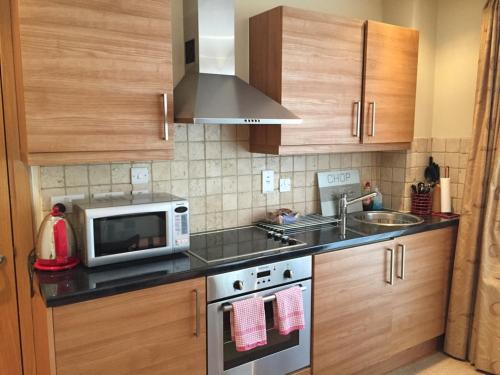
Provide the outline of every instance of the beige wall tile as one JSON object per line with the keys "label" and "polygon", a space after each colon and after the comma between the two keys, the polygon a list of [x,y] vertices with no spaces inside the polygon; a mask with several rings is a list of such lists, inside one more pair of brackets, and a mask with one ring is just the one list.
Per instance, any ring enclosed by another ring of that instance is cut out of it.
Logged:
{"label": "beige wall tile", "polygon": [[280,172],[292,172],[293,170],[293,156],[284,156],[280,158]]}
{"label": "beige wall tile", "polygon": [[237,164],[237,174],[240,175],[247,175],[252,174],[252,167],[251,160],[250,158],[247,158],[243,159],[238,159]]}
{"label": "beige wall tile", "polygon": [[188,146],[189,154],[189,160],[201,160],[205,159],[205,143],[201,142],[189,142]]}
{"label": "beige wall tile", "polygon": [[294,188],[297,187],[305,187],[306,185],[306,179],[305,172],[294,172],[293,175],[292,184]]}
{"label": "beige wall tile", "polygon": [[89,185],[102,185],[111,184],[111,164],[97,164],[95,165],[89,165]]}
{"label": "beige wall tile", "polygon": [[206,181],[205,179],[190,179],[189,182],[189,197],[204,196],[206,193],[205,185]]}
{"label": "beige wall tile", "polygon": [[275,171],[276,172],[280,171],[280,157],[276,156],[267,156],[266,159],[266,169]]}
{"label": "beige wall tile", "polygon": [[245,176],[238,176],[238,192],[243,192],[252,191],[252,177],[251,175],[247,175]]}
{"label": "beige wall tile", "polygon": [[187,125],[188,129],[188,138],[189,142],[203,142],[205,137],[204,132],[204,127],[203,125],[195,124],[189,124]]}
{"label": "beige wall tile", "polygon": [[208,195],[217,194],[221,194],[222,192],[222,178],[220,177],[216,177],[214,178],[210,178],[206,179],[206,194]]}
{"label": "beige wall tile", "polygon": [[42,210],[47,211],[51,210],[52,205],[51,202],[51,197],[56,196],[62,196],[66,194],[64,188],[48,188],[46,189],[42,189],[40,194],[42,203]]}
{"label": "beige wall tile", "polygon": [[221,212],[217,212],[213,213],[207,214],[207,222],[206,229],[210,231],[211,230],[217,230],[222,228],[223,227],[222,222],[223,213]]}
{"label": "beige wall tile", "polygon": [[268,211],[272,209],[268,206],[275,206],[279,205],[280,201],[280,193],[276,191],[273,192],[267,193],[266,194],[266,203],[268,207]]}
{"label": "beige wall tile", "polygon": [[64,187],[65,185],[64,171],[64,167],[55,166],[53,167],[41,167],[40,170],[41,188],[51,188]]}
{"label": "beige wall tile", "polygon": [[222,175],[225,176],[232,176],[237,174],[237,159],[225,159],[221,161],[222,171]]}
{"label": "beige wall tile", "polygon": [[236,210],[238,206],[238,197],[237,193],[232,193],[230,194],[224,194],[222,197],[222,209],[225,211]]}
{"label": "beige wall tile", "polygon": [[171,164],[171,179],[174,180],[183,180],[188,178],[189,165],[187,161],[173,161]]}
{"label": "beige wall tile", "polygon": [[65,166],[65,184],[67,187],[78,186],[88,186],[89,184],[88,171],[88,167],[85,165],[77,165],[73,166]]}
{"label": "beige wall tile", "polygon": [[171,185],[172,190],[171,193],[178,196],[183,197],[188,197],[189,193],[189,185],[188,180],[172,180]]}
{"label": "beige wall tile", "polygon": [[433,153],[438,152],[445,152],[446,150],[446,141],[445,139],[437,138],[433,138],[432,141],[432,151]]}
{"label": "beige wall tile", "polygon": [[209,177],[218,177],[222,175],[222,164],[221,160],[207,160],[206,163],[206,176]]}
{"label": "beige wall tile", "polygon": [[206,211],[211,214],[217,212],[221,212],[223,209],[223,195],[219,194],[215,194],[217,195],[207,195],[206,198]]}
{"label": "beige wall tile", "polygon": [[174,153],[174,157],[176,161],[183,160],[188,160],[188,143],[186,142],[177,142],[176,144],[175,142]]}
{"label": "beige wall tile", "polygon": [[223,194],[232,193],[236,193],[237,191],[237,185],[238,181],[237,176],[227,176],[222,178],[222,192]]}
{"label": "beige wall tile", "polygon": [[318,168],[318,155],[307,155],[306,158],[306,170],[309,171],[316,171]]}
{"label": "beige wall tile", "polygon": [[459,161],[459,154],[457,153],[446,153],[445,156],[445,161],[443,167],[445,166],[445,165],[450,167],[451,168],[458,168],[460,164]]}
{"label": "beige wall tile", "polygon": [[305,171],[306,167],[306,160],[304,155],[296,155],[298,156],[293,156],[293,170],[296,171]]}
{"label": "beige wall tile", "polygon": [[172,189],[171,188],[171,182],[169,181],[154,181],[152,185],[153,192],[156,193],[170,193]]}
{"label": "beige wall tile", "polygon": [[252,206],[255,207],[265,207],[266,205],[267,199],[266,194],[264,194],[258,191],[253,191],[252,194]]}
{"label": "beige wall tile", "polygon": [[175,134],[174,138],[175,142],[187,142],[187,125],[185,124],[175,124],[174,127],[175,131],[174,135]]}
{"label": "beige wall tile", "polygon": [[348,153],[344,153],[346,154],[340,154],[341,156],[341,168],[344,169],[351,168],[352,166],[352,154]]}
{"label": "beige wall tile", "polygon": [[223,225],[224,228],[229,228],[236,227],[237,225],[237,221],[238,217],[237,214],[237,210],[233,210],[231,211],[226,211],[224,212],[222,217]]}
{"label": "beige wall tile", "polygon": [[[169,161],[156,161],[152,163],[152,180],[155,181],[163,181],[170,180],[171,176],[171,162]],[[91,170],[88,171],[91,172]]]}
{"label": "beige wall tile", "polygon": [[206,175],[206,162],[203,160],[192,160],[194,161],[189,161],[189,174],[188,174],[190,178],[204,178]]}
{"label": "beige wall tile", "polygon": [[221,143],[219,142],[206,142],[205,145],[206,149],[205,151],[206,155],[205,158],[208,159],[221,159]]}
{"label": "beige wall tile", "polygon": [[340,169],[342,165],[342,155],[340,154],[331,154],[330,157],[330,169],[334,170],[336,169]]}
{"label": "beige wall tile", "polygon": [[237,144],[233,142],[221,142],[221,155],[222,159],[227,159],[236,158],[237,156]]}
{"label": "beige wall tile", "polygon": [[235,141],[236,139],[236,126],[232,125],[221,125],[221,140],[226,141]]}
{"label": "beige wall tile", "polygon": [[241,192],[239,193],[238,194],[238,209],[244,209],[251,208],[252,206],[252,192]]}
{"label": "beige wall tile", "polygon": [[446,152],[449,153],[453,153],[460,152],[460,139],[453,139],[449,138],[451,139],[446,139]]}
{"label": "beige wall tile", "polygon": [[220,125],[217,125],[211,124],[209,125],[205,125],[205,140],[208,141],[220,141],[221,137],[221,129]]}
{"label": "beige wall tile", "polygon": [[249,158],[251,157],[251,153],[249,151],[249,146],[248,141],[240,141],[238,142],[237,151],[237,157],[240,158]]}
{"label": "beige wall tile", "polygon": [[266,158],[260,157],[256,158],[252,158],[252,174],[261,174],[262,171],[266,169]]}
{"label": "beige wall tile", "polygon": [[243,225],[248,225],[252,224],[252,209],[239,209],[238,212],[238,225],[242,226]]}
{"label": "beige wall tile", "polygon": [[207,229],[206,224],[206,215],[202,214],[198,215],[191,214],[193,215],[190,215],[190,229],[191,233],[203,232]]}
{"label": "beige wall tile", "polygon": [[129,184],[131,183],[131,179],[130,172],[131,164],[129,163],[119,163],[117,164],[112,164],[111,167],[111,182],[114,184]]}
{"label": "beige wall tile", "polygon": [[353,168],[357,168],[361,167],[363,163],[362,162],[363,158],[362,153],[353,153],[352,156],[352,166]]}

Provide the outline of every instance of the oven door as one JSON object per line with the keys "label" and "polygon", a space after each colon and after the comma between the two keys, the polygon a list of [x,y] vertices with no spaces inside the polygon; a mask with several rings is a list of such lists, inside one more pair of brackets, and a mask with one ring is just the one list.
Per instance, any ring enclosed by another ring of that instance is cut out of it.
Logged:
{"label": "oven door", "polygon": [[[283,375],[310,365],[311,298],[311,281],[307,280],[262,291],[208,304],[208,318],[207,322],[208,342],[208,375]],[[280,290],[289,288],[298,285],[306,288],[303,292],[303,300],[305,320],[305,326],[303,330],[293,332],[283,337],[274,329],[273,314],[273,302],[265,302],[267,336],[267,345],[243,352],[237,352],[234,343],[231,339],[229,312],[223,312],[223,306],[232,302],[256,296],[266,297]]]}

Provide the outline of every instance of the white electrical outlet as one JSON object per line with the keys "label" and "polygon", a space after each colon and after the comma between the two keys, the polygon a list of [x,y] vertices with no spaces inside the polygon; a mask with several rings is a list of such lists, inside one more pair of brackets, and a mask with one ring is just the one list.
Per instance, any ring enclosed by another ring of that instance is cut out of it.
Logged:
{"label": "white electrical outlet", "polygon": [[84,194],[74,194],[76,195],[56,196],[52,196],[51,199],[51,205],[53,206],[58,203],[61,203],[65,205],[66,209],[66,213],[71,213],[72,211],[72,207],[73,201],[82,200],[84,199]]}
{"label": "white electrical outlet", "polygon": [[283,178],[279,180],[279,188],[280,192],[290,192],[291,190],[291,179],[289,178]]}
{"label": "white electrical outlet", "polygon": [[149,172],[148,168],[144,167],[132,167],[131,170],[131,182],[133,185],[142,184],[147,184],[149,181]]}
{"label": "white electrical outlet", "polygon": [[263,170],[262,173],[262,192],[264,193],[273,192],[274,190],[274,171],[270,170]]}
{"label": "white electrical outlet", "polygon": [[120,197],[125,195],[124,192],[103,192],[101,193],[93,193],[92,198],[95,199],[107,199],[115,197]]}

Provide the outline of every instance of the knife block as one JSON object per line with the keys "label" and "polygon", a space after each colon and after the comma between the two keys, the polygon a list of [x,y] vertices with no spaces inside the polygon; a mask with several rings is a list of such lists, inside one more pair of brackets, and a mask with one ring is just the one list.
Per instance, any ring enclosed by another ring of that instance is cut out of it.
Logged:
{"label": "knife block", "polygon": [[432,196],[432,212],[441,212],[441,189],[440,184],[436,184],[433,189]]}

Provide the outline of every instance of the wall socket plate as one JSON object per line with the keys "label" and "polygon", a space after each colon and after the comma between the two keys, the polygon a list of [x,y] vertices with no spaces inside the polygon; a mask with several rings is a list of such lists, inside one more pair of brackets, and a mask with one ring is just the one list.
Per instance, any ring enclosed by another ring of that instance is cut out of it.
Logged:
{"label": "wall socket plate", "polygon": [[272,170],[263,170],[262,173],[262,193],[266,193],[275,191],[274,190],[274,171]]}
{"label": "wall socket plate", "polygon": [[147,184],[149,181],[149,169],[145,167],[132,167],[131,170],[131,181],[132,185],[143,184]]}
{"label": "wall socket plate", "polygon": [[289,178],[281,178],[279,181],[279,191],[282,192],[290,192],[291,190],[291,179]]}

